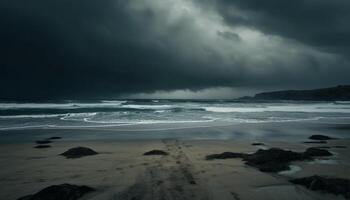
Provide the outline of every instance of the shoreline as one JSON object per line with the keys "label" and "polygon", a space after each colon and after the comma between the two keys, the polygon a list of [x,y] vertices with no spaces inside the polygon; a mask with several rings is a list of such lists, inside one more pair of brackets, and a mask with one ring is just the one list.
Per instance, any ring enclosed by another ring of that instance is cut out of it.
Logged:
{"label": "shoreline", "polygon": [[170,127],[168,125],[142,125],[129,127],[125,127],[117,129],[113,127],[91,128],[87,127],[83,128],[69,128],[65,129],[59,128],[22,129],[18,130],[0,130],[0,144],[13,143],[21,143],[30,142],[39,138],[54,136],[62,136],[64,141],[69,141],[82,140],[86,141],[93,140],[120,140],[169,139],[175,138],[183,140],[229,140],[233,139],[242,141],[247,140],[261,140],[284,141],[304,141],[308,136],[316,134],[322,134],[345,139],[350,138],[350,134],[348,134],[350,127],[349,123],[317,122],[312,123],[308,122],[267,122],[265,123],[224,124],[209,124],[198,127],[195,123],[184,128],[182,124],[174,124]]}

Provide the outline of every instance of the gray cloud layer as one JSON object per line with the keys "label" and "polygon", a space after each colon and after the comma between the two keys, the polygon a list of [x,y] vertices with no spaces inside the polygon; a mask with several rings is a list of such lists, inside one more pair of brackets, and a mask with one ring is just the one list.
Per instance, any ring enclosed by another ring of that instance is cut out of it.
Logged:
{"label": "gray cloud layer", "polygon": [[315,87],[349,83],[349,27],[345,23],[350,20],[349,12],[350,4],[340,0],[331,1],[321,0],[283,2],[275,0],[260,1],[256,0],[202,0],[160,0],[130,1],[108,0],[102,1],[88,0],[68,1],[70,0],[52,1],[39,0],[34,2],[19,0],[2,0],[0,4],[0,41],[1,45],[0,50],[0,96],[0,100],[21,99],[60,99],[83,98],[103,98],[142,94],[162,91],[162,98],[167,91],[187,91],[176,93],[188,95],[188,91],[204,90],[208,95],[208,89],[220,87],[248,90],[262,90],[268,88],[296,88]]}

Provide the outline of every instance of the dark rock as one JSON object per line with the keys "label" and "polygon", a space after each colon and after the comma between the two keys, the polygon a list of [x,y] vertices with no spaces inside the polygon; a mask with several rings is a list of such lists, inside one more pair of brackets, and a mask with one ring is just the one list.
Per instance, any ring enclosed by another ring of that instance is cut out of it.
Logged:
{"label": "dark rock", "polygon": [[308,148],[304,153],[304,155],[312,157],[319,156],[330,156],[334,155],[327,150],[313,147],[310,148]]}
{"label": "dark rock", "polygon": [[65,152],[59,155],[65,156],[67,158],[79,158],[81,157],[94,155],[99,154],[93,150],[89,148],[83,147],[74,147],[76,148],[72,148]]}
{"label": "dark rock", "polygon": [[307,141],[302,143],[309,144],[325,144],[328,142],[326,141]]}
{"label": "dark rock", "polygon": [[62,139],[62,137],[59,137],[56,136],[48,138],[48,140],[53,140]]}
{"label": "dark rock", "polygon": [[168,155],[168,153],[164,151],[160,150],[151,150],[153,151],[145,152],[143,155],[149,156],[147,155]]}
{"label": "dark rock", "polygon": [[328,136],[320,135],[313,135],[309,137],[309,139],[316,140],[331,140],[336,138],[332,138]]}
{"label": "dark rock", "polygon": [[78,199],[87,193],[95,191],[96,190],[92,188],[87,186],[81,186],[66,184],[62,184],[60,185],[56,185],[50,186],[42,190],[35,194],[19,198],[18,200],[76,200]]}
{"label": "dark rock", "polygon": [[190,184],[195,185],[197,183],[193,180],[189,181]]}
{"label": "dark rock", "polygon": [[290,170],[289,163],[290,162],[269,161],[271,162],[262,163],[258,164],[259,165],[250,162],[246,162],[247,165],[254,167],[258,169],[262,172],[279,172],[283,171]]}
{"label": "dark rock", "polygon": [[264,143],[252,143],[253,146],[257,146],[266,145]]}
{"label": "dark rock", "polygon": [[224,159],[239,158],[243,158],[247,156],[247,154],[241,153],[225,152],[224,152],[220,154],[216,154],[208,155],[206,156],[206,160],[220,159]]}
{"label": "dark rock", "polygon": [[326,146],[318,146],[314,148],[325,149],[330,149],[332,147]]}
{"label": "dark rock", "polygon": [[307,177],[296,179],[290,180],[290,182],[295,184],[302,185],[311,190],[318,191],[320,191],[337,195],[343,195],[345,198],[350,199],[350,180],[338,178],[332,178],[317,176],[310,176],[312,177]]}
{"label": "dark rock", "polygon": [[347,146],[341,146],[337,145],[339,146],[332,146],[332,148],[347,148]]}
{"label": "dark rock", "polygon": [[50,148],[52,146],[48,145],[38,145],[33,148],[40,148],[38,149],[45,148]]}
{"label": "dark rock", "polygon": [[36,143],[39,144],[45,144],[52,143],[52,141],[48,140],[37,140]]}
{"label": "dark rock", "polygon": [[264,150],[258,150],[256,153],[246,156],[243,160],[247,162],[244,164],[258,168],[260,171],[267,172],[277,172],[289,169],[289,165],[291,161],[304,160],[309,160],[312,158],[311,157],[302,153],[292,152],[294,151],[288,151],[277,148],[270,148],[272,149]]}
{"label": "dark rock", "polygon": [[314,156],[331,156],[332,154],[326,150],[312,147],[308,149],[304,152],[295,152],[281,149],[277,148],[273,148],[266,150],[261,149],[252,154],[225,152],[221,154],[214,154],[206,156],[206,160],[221,159],[238,158],[242,158],[245,164],[256,168],[264,172],[277,172],[286,170],[290,170],[289,169],[290,162],[295,161],[312,160]]}

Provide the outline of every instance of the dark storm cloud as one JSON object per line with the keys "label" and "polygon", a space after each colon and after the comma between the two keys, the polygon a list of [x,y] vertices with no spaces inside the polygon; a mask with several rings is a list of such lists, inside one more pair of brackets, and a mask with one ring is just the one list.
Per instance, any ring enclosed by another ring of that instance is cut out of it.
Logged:
{"label": "dark storm cloud", "polygon": [[[264,5],[258,1],[217,1],[215,7],[212,1],[159,1],[79,0],[75,1],[67,0],[54,1],[40,0],[35,1],[13,0],[2,0],[0,4],[0,100],[41,99],[99,98],[118,97],[122,95],[160,91],[185,90],[195,91],[215,87],[239,87],[254,88],[295,86],[300,87],[343,83],[347,81],[346,71],[348,63],[345,51],[349,46],[349,39],[344,37],[348,32],[348,26],[344,25],[347,15],[344,7],[349,5],[338,1],[322,1],[317,5],[316,1],[289,3],[268,0]],[[323,49],[339,53],[339,55],[328,55],[323,53]],[[281,39],[269,38],[270,35],[280,35]],[[233,9],[238,9],[239,13],[231,14]],[[329,68],[328,65],[337,65],[336,69]],[[295,43],[283,38],[296,39]],[[287,10],[294,7],[296,13]],[[314,8],[314,14],[306,14]],[[327,6],[331,13],[326,12]],[[221,15],[225,20],[221,21]]]}
{"label": "dark storm cloud", "polygon": [[172,49],[167,49],[169,46],[159,47],[147,39],[148,29],[148,21],[152,19],[152,10],[144,12],[141,21],[132,21],[133,16],[127,12],[125,3],[113,0],[99,1],[92,0],[78,1],[63,0],[59,1],[48,1],[44,0],[32,2],[30,1],[1,1],[1,73],[0,77],[1,89],[0,99],[27,99],[67,98],[115,96],[121,93],[144,92],[156,90],[164,90],[190,87],[195,88],[201,88],[209,86],[213,83],[212,77],[207,77],[200,72],[194,74],[191,69],[184,70],[199,63],[189,61],[183,61],[177,58]]}
{"label": "dark storm cloud", "polygon": [[[269,34],[274,34],[300,41],[300,42],[315,46],[325,51],[347,54],[350,57],[350,26],[348,25],[350,20],[350,1],[342,0],[295,0],[291,1],[269,0],[260,1],[256,0],[218,0],[218,6],[221,13],[226,21],[234,26],[238,25],[249,26],[257,29]],[[241,12],[237,14],[232,10],[233,6]]]}

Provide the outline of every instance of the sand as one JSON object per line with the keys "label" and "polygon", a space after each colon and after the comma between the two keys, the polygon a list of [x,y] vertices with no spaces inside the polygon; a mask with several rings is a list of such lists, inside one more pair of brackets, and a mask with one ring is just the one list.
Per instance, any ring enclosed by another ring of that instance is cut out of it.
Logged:
{"label": "sand", "polygon": [[[333,148],[329,150],[336,155],[326,159],[322,159],[311,162],[296,162],[292,163],[298,170],[281,173],[263,173],[254,168],[246,166],[240,159],[214,160],[205,160],[205,155],[227,151],[249,153],[261,148],[277,147],[297,151],[302,151],[311,146],[321,146],[317,144],[304,144],[299,141],[258,141],[265,143],[266,147],[251,145],[252,141],[218,140],[192,140],[162,139],[158,140],[129,140],[69,141],[54,141],[51,148],[43,149],[35,149],[33,142],[6,144],[0,144],[0,199],[9,200],[35,193],[50,185],[66,183],[91,186],[98,190],[84,196],[81,200],[144,199],[149,200],[190,199],[245,200],[254,199],[265,200],[328,199],[344,199],[340,196],[311,191],[288,182],[289,178],[309,176],[316,174],[350,179],[350,140],[346,139],[330,141],[322,146],[344,145],[348,147],[343,149]],[[70,148],[79,146],[90,147],[100,154],[76,159],[67,159],[59,155]],[[164,150],[170,154],[166,156],[144,156],[143,153],[154,149]]]}

